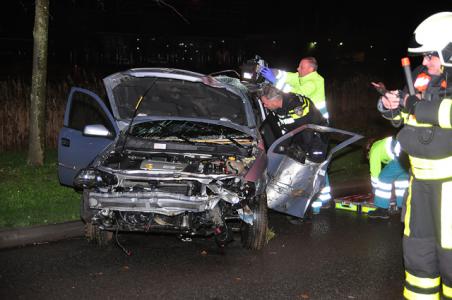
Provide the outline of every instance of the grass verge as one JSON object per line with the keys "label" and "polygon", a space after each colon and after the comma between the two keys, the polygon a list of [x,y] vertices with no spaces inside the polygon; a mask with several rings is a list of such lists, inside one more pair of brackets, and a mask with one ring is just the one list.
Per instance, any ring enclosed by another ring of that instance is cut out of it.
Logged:
{"label": "grass verge", "polygon": [[48,224],[62,222],[79,219],[80,195],[70,188],[59,185],[57,174],[57,154],[56,150],[52,150],[46,152],[45,163],[43,167],[29,167],[26,162],[27,152],[5,152],[0,154],[0,228],[11,227],[21,227],[40,224]]}
{"label": "grass verge", "polygon": [[352,180],[370,180],[370,176],[369,165],[368,161],[364,155],[363,148],[358,145],[352,145],[342,150],[334,156],[331,162],[328,170],[328,174],[330,178],[332,185],[336,184],[340,184]]}

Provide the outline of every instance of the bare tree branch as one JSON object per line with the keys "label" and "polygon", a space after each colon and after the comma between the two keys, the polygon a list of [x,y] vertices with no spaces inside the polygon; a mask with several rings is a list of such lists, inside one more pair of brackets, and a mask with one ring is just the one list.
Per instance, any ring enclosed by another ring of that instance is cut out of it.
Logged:
{"label": "bare tree branch", "polygon": [[175,8],[169,4],[162,0],[154,0],[159,4],[163,4],[165,6],[169,7],[171,9],[178,15],[182,18],[185,23],[190,24],[190,23],[182,14],[178,12],[176,8]]}

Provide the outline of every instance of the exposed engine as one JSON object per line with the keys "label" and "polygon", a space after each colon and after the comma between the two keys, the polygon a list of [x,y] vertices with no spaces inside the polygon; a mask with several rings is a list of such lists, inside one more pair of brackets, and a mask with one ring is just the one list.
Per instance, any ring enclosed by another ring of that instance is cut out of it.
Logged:
{"label": "exposed engine", "polygon": [[254,157],[216,156],[206,154],[146,153],[127,152],[124,156],[112,151],[97,167],[83,170],[76,179],[75,184],[85,190],[86,200],[92,212],[92,221],[105,229],[116,229],[130,231],[175,230],[193,234],[202,233],[211,233],[225,228],[226,219],[240,219],[252,224],[252,216],[247,204],[249,199],[255,196],[255,183],[244,180],[244,176],[254,161]]}

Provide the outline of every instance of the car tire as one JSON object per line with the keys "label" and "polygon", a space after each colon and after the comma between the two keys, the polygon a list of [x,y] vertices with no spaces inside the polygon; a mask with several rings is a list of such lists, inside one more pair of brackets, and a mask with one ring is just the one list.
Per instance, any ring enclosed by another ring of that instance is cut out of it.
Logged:
{"label": "car tire", "polygon": [[267,202],[265,194],[256,196],[256,197],[248,204],[253,213],[253,225],[243,222],[241,228],[241,238],[242,246],[247,249],[254,250],[261,250],[264,246],[266,242],[268,223],[268,215]]}
{"label": "car tire", "polygon": [[113,232],[100,229],[98,225],[92,224],[92,222],[89,222],[85,223],[85,237],[91,242],[95,243],[99,246],[106,246],[110,244],[113,238]]}

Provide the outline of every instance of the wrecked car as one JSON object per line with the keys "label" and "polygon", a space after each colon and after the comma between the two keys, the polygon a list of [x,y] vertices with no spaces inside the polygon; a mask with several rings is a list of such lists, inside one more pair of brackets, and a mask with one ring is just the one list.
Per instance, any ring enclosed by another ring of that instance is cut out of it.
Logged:
{"label": "wrecked car", "polygon": [[[58,138],[58,172],[60,183],[82,192],[81,217],[86,224],[86,236],[100,244],[108,243],[115,233],[124,231],[139,232],[164,232],[175,233],[185,238],[196,236],[213,236],[218,245],[223,246],[232,240],[234,232],[240,232],[242,245],[247,249],[259,250],[265,245],[268,225],[267,207],[289,214],[301,217],[306,213],[312,198],[319,190],[333,151],[324,163],[312,163],[286,154],[287,141],[303,130],[329,131],[324,127],[308,125],[282,136],[277,131],[276,119],[263,108],[254,91],[238,79],[226,76],[210,76],[178,69],[142,68],[116,73],[105,78],[104,83],[107,102],[89,90],[73,87],[69,95],[62,128]],[[336,151],[360,138],[351,134],[352,138],[335,147]]]}

